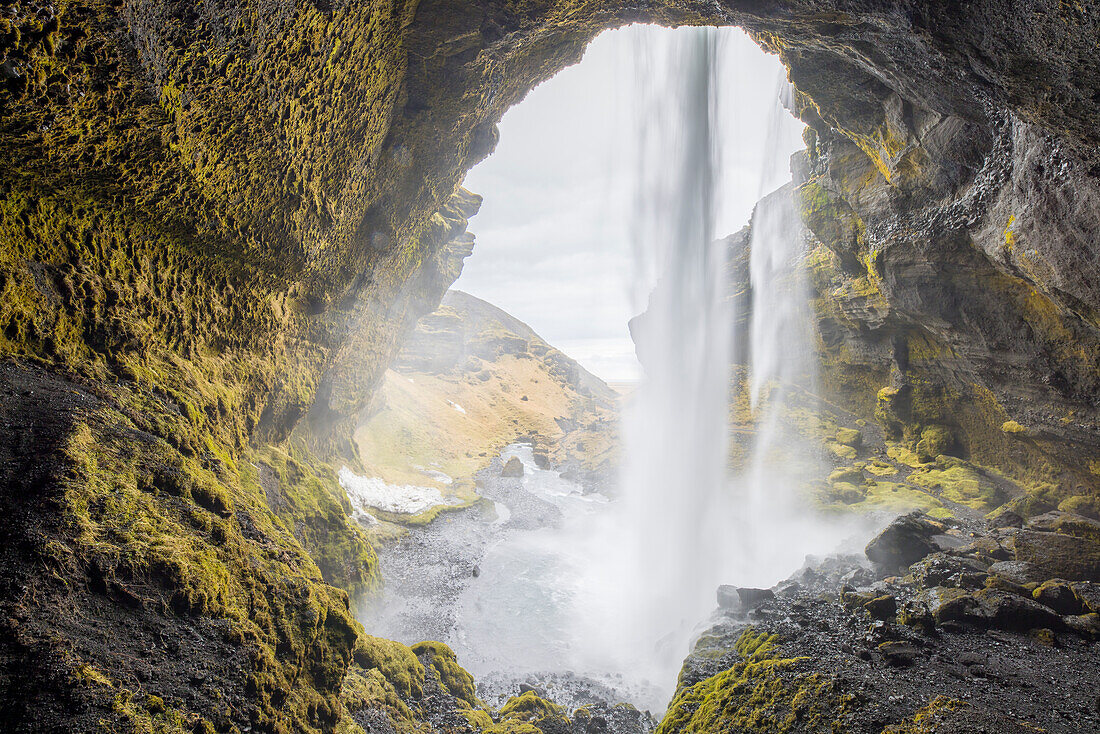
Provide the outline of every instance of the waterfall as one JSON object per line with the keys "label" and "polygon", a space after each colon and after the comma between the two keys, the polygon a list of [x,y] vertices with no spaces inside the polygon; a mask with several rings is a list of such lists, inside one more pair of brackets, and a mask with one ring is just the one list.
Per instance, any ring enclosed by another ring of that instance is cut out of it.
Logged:
{"label": "waterfall", "polygon": [[[816,379],[812,309],[805,265],[805,241],[793,201],[786,147],[801,128],[788,111],[790,90],[784,77],[778,80],[758,189],[761,198],[752,216],[750,234],[716,240],[715,222],[721,215],[723,172],[719,143],[728,133],[719,113],[720,30],[694,29],[639,54],[638,79],[650,93],[647,107],[638,113],[641,168],[635,218],[636,287],[648,293],[647,309],[630,325],[646,377],[623,411],[624,452],[617,526],[607,533],[589,592],[608,606],[591,617],[601,620],[600,641],[628,670],[662,688],[671,684],[692,640],[712,613],[718,584],[770,586],[798,568],[807,553],[830,551],[839,534],[807,510],[802,489],[823,475],[818,446],[791,429],[788,412],[813,400]],[[731,389],[746,392],[754,424],[748,452],[735,475],[729,468]]]}
{"label": "waterfall", "polygon": [[659,274],[644,315],[632,322],[632,331],[646,374],[624,416],[623,522],[633,534],[622,546],[632,554],[629,565],[630,591],[641,595],[627,624],[638,639],[663,639],[656,663],[666,668],[682,657],[689,632],[712,608],[717,578],[705,560],[719,551],[714,531],[700,531],[700,520],[709,516],[710,500],[726,481],[728,373],[732,316],[726,300],[725,249],[714,233],[719,156],[717,144],[717,29],[701,28],[675,38],[662,65],[664,84],[656,69],[645,69],[643,83],[657,95],[652,103],[660,107],[640,117],[639,192],[634,234],[641,276],[650,270]]}

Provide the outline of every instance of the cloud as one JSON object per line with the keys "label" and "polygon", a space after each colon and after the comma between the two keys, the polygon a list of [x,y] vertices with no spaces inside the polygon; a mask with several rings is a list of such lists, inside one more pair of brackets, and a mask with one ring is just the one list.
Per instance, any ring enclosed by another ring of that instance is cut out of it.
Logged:
{"label": "cloud", "polygon": [[[668,51],[668,40],[685,31],[638,26],[603,33],[590,46],[583,60],[536,88],[502,119],[500,142],[494,154],[470,172],[464,185],[485,197],[481,211],[470,224],[478,240],[456,287],[497,305],[531,325],[542,336],[605,379],[619,380],[638,371],[626,322],[643,308],[652,274],[636,259],[631,241],[641,129],[648,121],[639,118],[648,79],[636,78],[640,49],[655,49],[653,59]],[[724,235],[745,224],[759,195],[769,127],[782,68],[778,60],[765,54],[739,29],[723,29],[719,86],[722,174],[718,231]],[[802,145],[796,138],[778,144],[776,153],[784,158]]]}

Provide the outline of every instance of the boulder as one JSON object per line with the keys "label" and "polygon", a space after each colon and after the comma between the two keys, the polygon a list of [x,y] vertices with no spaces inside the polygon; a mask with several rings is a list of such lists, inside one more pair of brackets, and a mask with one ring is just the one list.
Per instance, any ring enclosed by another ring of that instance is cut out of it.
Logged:
{"label": "boulder", "polygon": [[775,598],[774,592],[770,589],[763,589],[743,587],[737,587],[730,585],[720,585],[717,591],[717,600],[720,608],[730,610],[740,610],[745,611],[756,608],[765,602]]}
{"label": "boulder", "polygon": [[1022,585],[1042,581],[1041,573],[1029,563],[1017,561],[1002,561],[990,565],[989,573],[1016,585]]}
{"label": "boulder", "polygon": [[717,602],[719,607],[723,609],[740,609],[740,600],[737,594],[737,587],[729,585],[720,585],[717,590]]}
{"label": "boulder", "polygon": [[857,448],[862,445],[863,437],[862,433],[859,429],[843,428],[837,428],[836,437],[836,441],[841,444]]}
{"label": "boulder", "polygon": [[1060,580],[1053,580],[1043,583],[1032,591],[1032,598],[1061,615],[1080,615],[1088,611],[1069,584]]}
{"label": "boulder", "polygon": [[977,589],[983,587],[989,566],[975,559],[948,555],[938,550],[910,566],[910,572],[921,587],[928,588],[939,586]]}
{"label": "boulder", "polygon": [[908,667],[916,663],[920,657],[920,652],[913,644],[902,641],[889,641],[880,644],[877,649],[886,661],[886,662],[895,667]]}
{"label": "boulder", "polygon": [[771,589],[761,589],[757,588],[737,587],[736,592],[740,601],[741,607],[746,610],[755,608],[767,601],[774,599],[775,595]]}
{"label": "boulder", "polygon": [[997,589],[985,589],[972,595],[978,604],[977,611],[972,613],[965,621],[983,623],[995,628],[1009,630],[1060,629],[1064,626],[1059,614],[1031,599]]}
{"label": "boulder", "polygon": [[895,598],[890,595],[883,595],[870,600],[863,604],[863,608],[873,619],[885,621],[893,621],[897,614],[897,604]]}
{"label": "boulder", "polygon": [[898,517],[867,545],[865,551],[867,558],[876,564],[891,570],[903,570],[939,548],[932,538],[943,533],[945,529],[943,525],[930,519],[921,511],[914,512]]}
{"label": "boulder", "polygon": [[955,443],[955,439],[950,429],[944,426],[929,426],[922,431],[921,437],[916,444],[916,453],[921,462],[930,462],[935,460],[937,456],[949,454]]}
{"label": "boulder", "polygon": [[1092,540],[1058,533],[1040,532],[1026,529],[1018,532],[1015,537],[1015,557],[1018,562],[1028,563],[1040,577],[1033,580],[1058,578],[1070,581],[1100,581],[1100,543]]}
{"label": "boulder", "polygon": [[1100,613],[1100,584],[1085,582],[1071,583],[1070,585],[1075,594],[1088,612]]}
{"label": "boulder", "polygon": [[1051,511],[1035,517],[1026,523],[1027,529],[1049,532],[1054,532],[1100,542],[1100,522],[1081,515],[1060,511]]}
{"label": "boulder", "polygon": [[524,466],[521,460],[517,457],[512,456],[504,465],[501,472],[501,476],[507,478],[518,478],[524,476]]}

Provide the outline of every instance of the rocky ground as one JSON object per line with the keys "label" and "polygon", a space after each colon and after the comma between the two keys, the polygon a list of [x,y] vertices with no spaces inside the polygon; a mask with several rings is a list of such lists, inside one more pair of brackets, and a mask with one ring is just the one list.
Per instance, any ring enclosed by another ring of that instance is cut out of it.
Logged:
{"label": "rocky ground", "polygon": [[740,730],[805,732],[830,731],[861,732],[1079,732],[1100,730],[1100,686],[1095,643],[1100,631],[1100,523],[1082,516],[1054,511],[1026,520],[1006,510],[987,522],[976,515],[938,521],[918,511],[898,518],[867,546],[865,554],[812,559],[792,577],[767,590],[721,587],[714,626],[700,638],[681,673],[678,691],[659,732]]}
{"label": "rocky ground", "polygon": [[[387,586],[380,599],[363,613],[372,633],[410,643],[423,639],[454,641],[463,636],[462,597],[481,574],[481,565],[488,549],[513,533],[526,533],[562,525],[563,510],[524,486],[524,465],[515,456],[506,461],[500,455],[476,476],[478,493],[484,498],[470,507],[445,513],[428,525],[412,528],[398,541],[381,548],[380,563]],[[657,726],[654,717],[622,702],[625,694],[612,686],[564,670],[532,672],[520,666],[477,677],[476,685],[477,704],[494,713],[502,726],[507,727],[510,713],[523,712],[524,721],[545,734],[644,734]],[[428,697],[415,702],[437,712],[428,716],[444,723],[455,703],[446,696]]]}

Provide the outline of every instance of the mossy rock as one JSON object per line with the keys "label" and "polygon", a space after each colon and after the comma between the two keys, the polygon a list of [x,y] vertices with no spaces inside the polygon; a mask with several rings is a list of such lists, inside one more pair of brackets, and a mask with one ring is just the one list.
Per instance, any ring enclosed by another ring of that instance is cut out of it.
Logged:
{"label": "mossy rock", "polygon": [[932,466],[923,467],[909,476],[909,481],[916,485],[932,490],[939,498],[986,512],[1000,505],[1003,499],[1003,491],[1000,486],[972,465],[957,459],[940,456],[946,460]]}
{"label": "mossy rock", "polygon": [[433,641],[425,641],[412,646],[411,651],[435,671],[443,688],[455,698],[465,702],[472,708],[484,708],[484,703],[476,696],[476,687],[473,677],[459,665],[455,654],[449,646],[441,642]]}
{"label": "mossy rock", "polygon": [[1080,495],[1069,497],[1058,504],[1058,509],[1065,512],[1078,514],[1096,520],[1100,520],[1100,498],[1092,495]]}
{"label": "mossy rock", "polygon": [[1054,510],[1056,506],[1045,493],[1029,493],[1019,497],[1015,498],[1002,505],[997,511],[1012,512],[1025,520]]}
{"label": "mossy rock", "polygon": [[862,471],[855,467],[840,467],[835,470],[829,475],[828,480],[829,484],[846,483],[857,485],[865,483],[867,481]]}
{"label": "mossy rock", "polygon": [[838,457],[845,460],[853,460],[858,456],[858,452],[855,447],[843,444],[833,441],[826,441],[826,448]]}
{"label": "mossy rock", "polygon": [[414,651],[401,643],[367,635],[360,635],[353,652],[355,663],[365,669],[376,669],[392,684],[396,692],[403,697],[419,698],[424,694],[422,689],[425,673],[425,669]]}
{"label": "mossy rock", "polygon": [[500,709],[499,716],[502,723],[510,721],[526,722],[534,726],[540,731],[565,731],[569,729],[570,723],[565,711],[561,706],[540,697],[533,691],[526,691],[520,695],[513,697]]}
{"label": "mossy rock", "polygon": [[835,437],[837,442],[841,444],[857,448],[861,446],[863,442],[863,435],[861,430],[841,427],[837,429]]}
{"label": "mossy rock", "polygon": [[915,451],[919,459],[923,462],[930,462],[935,460],[938,456],[950,454],[955,446],[955,439],[951,430],[944,426],[934,425],[925,427],[921,432],[920,437],[915,446]]}
{"label": "mossy rock", "polygon": [[836,691],[831,677],[802,665],[807,658],[784,658],[778,654],[776,637],[748,629],[741,636],[734,647],[741,659],[729,669],[678,691],[657,730],[657,734],[757,731],[782,732],[827,730],[850,702],[852,696]]}

